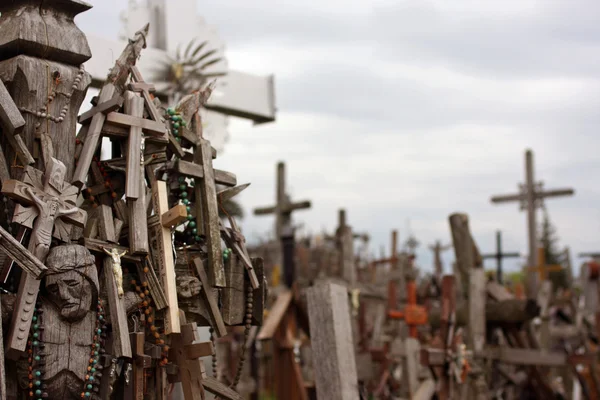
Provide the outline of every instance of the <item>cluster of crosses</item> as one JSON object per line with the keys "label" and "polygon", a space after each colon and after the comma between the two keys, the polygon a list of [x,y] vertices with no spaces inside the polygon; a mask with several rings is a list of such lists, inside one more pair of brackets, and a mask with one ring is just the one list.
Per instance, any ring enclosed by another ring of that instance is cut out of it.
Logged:
{"label": "cluster of crosses", "polygon": [[[228,386],[207,375],[201,357],[215,355],[213,342],[199,342],[197,325],[209,325],[217,338],[227,334],[227,325],[261,325],[264,288],[261,260],[250,258],[243,235],[231,217],[227,228],[218,214],[224,203],[249,185],[237,185],[236,175],[212,168],[217,153],[203,136],[199,110],[210,95],[210,87],[187,95],[174,108],[163,108],[153,85],[146,82],[135,65],[147,43],[148,24],[135,34],[116,61],[88,112],[77,115],[91,79],[81,64],[91,57],[85,36],[73,22],[73,18],[91,6],[75,0],[32,6],[25,0],[0,5],[2,38],[0,42],[0,119],[2,131],[0,153],[0,182],[4,207],[0,229],[0,262],[2,283],[17,292],[2,294],[2,314],[11,318],[4,322],[5,340],[0,336],[0,398],[17,399],[21,393],[31,398],[85,398],[168,399],[171,384],[181,382],[185,399],[204,399],[206,390],[224,399],[241,399],[234,386]],[[192,283],[205,318],[192,318],[179,303],[182,283]],[[103,137],[112,142],[109,159],[102,156]],[[178,274],[175,265],[184,262],[187,275]],[[37,34],[42,28],[51,39],[48,43]],[[82,126],[75,137],[76,123]]]}

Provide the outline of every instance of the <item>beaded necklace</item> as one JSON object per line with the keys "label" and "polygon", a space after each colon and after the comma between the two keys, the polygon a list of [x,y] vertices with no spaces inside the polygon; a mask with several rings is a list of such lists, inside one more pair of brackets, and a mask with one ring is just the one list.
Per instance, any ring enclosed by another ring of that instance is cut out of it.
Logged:
{"label": "beaded necklace", "polygon": [[[30,334],[27,351],[28,355],[28,368],[29,390],[28,397],[37,400],[47,399],[46,384],[41,381],[45,365],[44,355],[41,353],[45,346],[43,340],[43,334],[44,330],[43,321],[43,311],[39,299],[34,309]],[[83,388],[81,394],[82,399],[97,397],[100,382],[102,366],[98,363],[100,354],[104,352],[103,346],[107,327],[105,324],[104,309],[100,300],[98,300],[96,317],[95,330],[90,351],[90,357],[87,368]]]}

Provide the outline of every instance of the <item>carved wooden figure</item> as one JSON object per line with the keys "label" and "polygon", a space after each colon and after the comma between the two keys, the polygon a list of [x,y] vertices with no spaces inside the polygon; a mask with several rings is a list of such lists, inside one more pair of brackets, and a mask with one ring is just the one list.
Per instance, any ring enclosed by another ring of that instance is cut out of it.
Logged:
{"label": "carved wooden figure", "polygon": [[[31,167],[26,167],[22,182],[14,180],[8,181],[3,185],[2,192],[20,203],[15,208],[13,221],[32,229],[28,250],[43,263],[48,253],[53,236],[63,241],[68,241],[70,233],[70,223],[82,227],[86,223],[87,213],[75,206],[78,189],[65,182],[66,166],[57,160],[53,158],[47,165],[45,174]],[[7,353],[21,352],[25,350],[33,309],[32,305],[35,301],[39,288],[39,280],[30,275],[26,274],[21,278],[17,303],[17,312],[14,317],[7,343]],[[20,204],[31,206],[26,208]]]}

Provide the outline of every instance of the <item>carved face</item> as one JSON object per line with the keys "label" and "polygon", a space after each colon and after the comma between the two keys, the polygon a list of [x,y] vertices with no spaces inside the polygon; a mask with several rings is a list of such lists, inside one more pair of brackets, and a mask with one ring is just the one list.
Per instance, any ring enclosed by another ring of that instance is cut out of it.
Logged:
{"label": "carved face", "polygon": [[68,271],[63,273],[46,276],[46,288],[49,300],[57,306],[63,319],[72,322],[82,319],[91,308],[93,296],[92,286],[88,280],[82,275],[75,271]]}

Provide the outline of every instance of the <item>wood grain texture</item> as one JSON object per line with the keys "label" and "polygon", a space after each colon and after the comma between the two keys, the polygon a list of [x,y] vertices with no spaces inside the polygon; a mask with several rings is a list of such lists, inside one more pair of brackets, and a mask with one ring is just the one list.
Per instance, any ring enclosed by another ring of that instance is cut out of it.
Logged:
{"label": "wood grain texture", "polygon": [[227,335],[227,330],[218,306],[217,300],[213,294],[212,287],[209,280],[202,261],[198,256],[193,261],[202,285],[201,295],[203,299],[206,308],[209,315],[211,325],[214,329],[217,337],[222,337]]}
{"label": "wood grain texture", "polygon": [[337,400],[358,400],[358,384],[350,318],[350,312],[348,304],[347,289],[340,285],[328,283],[311,287],[307,291],[307,301],[310,324],[310,330],[317,396],[324,399]]}
{"label": "wood grain texture", "polygon": [[3,252],[18,265],[29,274],[35,278],[39,279],[46,270],[47,272],[47,267],[26,248],[9,233],[0,226],[0,250]]}
{"label": "wood grain texture", "polygon": [[286,312],[291,303],[293,296],[292,292],[289,290],[284,290],[278,294],[274,304],[270,308],[268,316],[266,319],[257,336],[257,340],[265,340],[272,339],[281,323]]}
{"label": "wood grain texture", "polygon": [[202,208],[202,223],[204,227],[208,257],[209,271],[216,287],[225,287],[226,283],[221,244],[221,236],[219,226],[220,217],[219,215],[214,174],[212,163],[211,150],[210,142],[206,140],[202,139],[201,144],[195,151],[194,156],[194,161],[203,167],[204,178],[196,182],[196,186],[200,188]]}
{"label": "wood grain texture", "polygon": [[117,282],[113,273],[114,264],[111,257],[107,256],[103,260],[104,266],[104,282],[107,294],[113,335],[113,355],[117,357],[123,357],[132,358],[132,352],[127,321],[127,311],[124,297],[119,296],[117,288]]}
{"label": "wood grain texture", "polygon": [[[157,266],[167,300],[168,307],[165,314],[165,332],[168,334],[180,332],[179,309],[177,295],[177,290],[175,276],[175,267],[172,246],[171,229],[164,227],[162,224],[153,229],[156,236],[158,249],[156,256],[159,265]],[[163,181],[154,181],[152,187],[152,199],[155,211],[158,215],[162,215],[168,211],[168,199],[166,183]]]}

